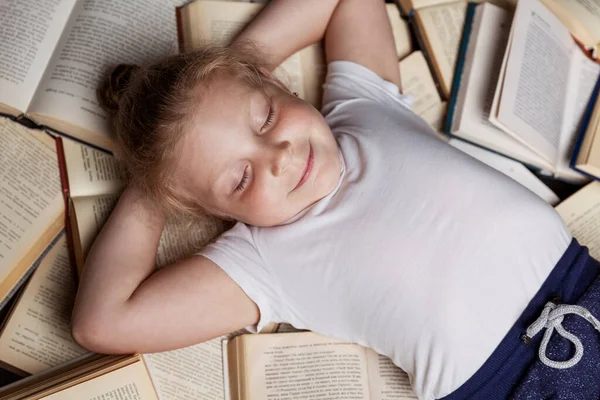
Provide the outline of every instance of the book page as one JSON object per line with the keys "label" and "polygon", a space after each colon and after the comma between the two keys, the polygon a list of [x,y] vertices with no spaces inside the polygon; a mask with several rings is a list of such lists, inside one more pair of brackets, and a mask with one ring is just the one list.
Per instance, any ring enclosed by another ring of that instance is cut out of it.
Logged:
{"label": "book page", "polygon": [[441,100],[427,63],[421,51],[416,51],[399,62],[402,93],[414,97],[413,110],[417,115],[422,116],[435,107],[439,106]]}
{"label": "book page", "polygon": [[110,138],[110,130],[107,115],[100,107],[96,98],[96,90],[104,77],[119,63],[144,64],[161,57],[177,53],[177,40],[175,14],[175,7],[181,0],[88,0],[77,2],[32,102],[29,112],[47,115]]}
{"label": "book page", "polygon": [[572,34],[587,48],[592,48],[600,43],[600,0],[541,0],[563,23]]}
{"label": "book page", "polygon": [[367,366],[369,378],[370,390],[370,400],[398,400],[417,399],[416,395],[413,391],[407,374],[395,365],[389,358],[379,354],[370,349],[366,349],[367,359]]}
{"label": "book page", "polygon": [[0,360],[29,374],[34,374],[76,358],[89,352],[75,343],[70,334],[70,318],[75,298],[76,286],[74,270],[70,266],[65,234],[48,253],[32,276],[18,300],[4,327],[0,336]]}
{"label": "book page", "polygon": [[579,50],[568,31],[555,16],[536,0],[526,0],[518,3],[513,23],[514,28],[513,39],[510,45],[510,53],[507,64],[497,118],[527,146],[551,163],[556,165],[561,137],[568,87],[568,81],[573,53]]}
{"label": "book page", "polygon": [[181,349],[166,352],[145,354],[144,358],[148,366],[151,376],[161,400],[222,400],[224,391],[223,366],[221,343],[222,338],[217,338],[210,341]]}
{"label": "book page", "polygon": [[[575,51],[573,55],[573,60],[570,77],[568,83],[569,90],[567,94],[565,112],[563,120],[561,139],[559,145],[557,168],[558,173],[567,176],[577,176],[578,173],[570,168],[570,162],[578,136],[581,123],[600,73],[600,65],[589,59],[581,51]],[[587,178],[580,176],[580,181]]]}
{"label": "book page", "polygon": [[159,400],[153,387],[147,370],[143,362],[139,361],[130,365],[126,366],[74,386],[51,395],[40,398],[40,400],[70,400],[74,399],[83,400]]}
{"label": "book page", "polygon": [[[42,238],[47,231],[59,220],[64,210],[64,202],[61,189],[55,141],[43,132],[26,128],[5,118],[0,118],[0,283],[4,280],[15,267]],[[55,237],[57,230],[39,250],[38,254]]]}
{"label": "book page", "polygon": [[435,60],[434,62],[439,70],[441,90],[446,100],[449,98],[458,54],[463,31],[466,14],[467,4],[466,0],[452,3],[428,7],[417,10],[417,15],[421,22],[425,31],[420,33],[425,36],[431,48],[429,56]]}
{"label": "book page", "polygon": [[592,257],[600,259],[600,182],[594,181],[586,186],[564,201],[555,208],[567,225],[571,233],[579,242],[579,243],[588,247]]}
{"label": "book page", "polygon": [[32,99],[37,86],[49,61],[76,0],[49,0],[45,1],[5,0],[0,5],[0,103],[7,104],[22,112],[26,111]]}
{"label": "book page", "polygon": [[366,349],[358,345],[332,339],[310,332],[264,335],[244,335],[244,354],[246,362],[245,376],[247,385],[244,392],[251,398],[284,398],[297,399],[311,396],[335,400],[356,400],[369,399],[369,387],[366,368]]}
{"label": "book page", "polygon": [[119,166],[115,157],[107,153],[103,152],[69,139],[63,137],[63,144],[69,184],[70,197],[94,196],[118,193],[124,188],[125,182],[122,172],[122,167]]}

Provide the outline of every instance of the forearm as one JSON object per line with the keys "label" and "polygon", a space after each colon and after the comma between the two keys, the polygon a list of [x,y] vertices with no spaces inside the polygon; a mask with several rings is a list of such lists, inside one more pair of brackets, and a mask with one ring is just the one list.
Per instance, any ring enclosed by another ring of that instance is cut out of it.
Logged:
{"label": "forearm", "polygon": [[116,207],[97,238],[87,258],[80,281],[73,315],[74,319],[91,311],[97,314],[112,313],[127,301],[142,282],[153,273],[158,245],[165,221],[165,216],[152,210],[151,204],[135,190],[127,188],[121,197]]}
{"label": "forearm", "polygon": [[330,19],[336,7],[340,0],[272,0],[263,10],[242,32],[235,40],[233,44],[248,40],[256,43],[269,70],[273,70],[288,57],[297,51],[309,45],[317,42],[323,38]]}

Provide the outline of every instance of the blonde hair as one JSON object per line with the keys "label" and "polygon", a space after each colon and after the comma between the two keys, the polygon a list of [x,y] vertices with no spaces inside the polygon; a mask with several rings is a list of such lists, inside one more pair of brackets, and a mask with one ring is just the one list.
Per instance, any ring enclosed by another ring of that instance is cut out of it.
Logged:
{"label": "blonde hair", "polygon": [[262,88],[265,84],[260,61],[254,57],[256,50],[249,42],[234,48],[210,45],[193,52],[171,56],[147,67],[128,65],[119,65],[99,89],[98,94],[101,105],[112,116],[112,124],[120,145],[119,156],[125,167],[130,184],[144,191],[151,200],[168,212],[178,211],[188,215],[205,216],[205,211],[198,200],[193,198],[174,184],[173,173],[182,136],[190,127],[192,112],[202,98],[202,88],[206,88],[217,76],[240,78],[254,86]]}

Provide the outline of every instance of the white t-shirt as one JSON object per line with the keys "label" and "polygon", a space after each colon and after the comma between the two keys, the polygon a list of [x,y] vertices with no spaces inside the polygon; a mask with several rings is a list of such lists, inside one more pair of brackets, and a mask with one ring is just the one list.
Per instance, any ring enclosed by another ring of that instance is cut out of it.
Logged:
{"label": "white t-shirt", "polygon": [[388,356],[409,375],[415,392],[423,399],[443,397],[456,389],[481,367],[534,295],[571,242],[571,236],[557,213],[536,195],[500,173],[435,138],[427,124],[410,110],[410,99],[398,93],[398,88],[364,67],[351,62],[339,61],[329,64],[322,111],[337,140],[344,170],[334,191],[280,227],[259,228],[239,223],[201,253],[219,265],[258,306],[261,314],[258,330],[267,322],[281,322],[362,344]]}

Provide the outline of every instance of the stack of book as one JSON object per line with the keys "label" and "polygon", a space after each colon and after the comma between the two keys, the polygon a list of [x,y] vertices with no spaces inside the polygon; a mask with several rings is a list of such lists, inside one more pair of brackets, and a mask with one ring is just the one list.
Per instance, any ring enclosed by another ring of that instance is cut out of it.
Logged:
{"label": "stack of book", "polygon": [[[70,333],[70,316],[79,274],[93,241],[115,205],[124,185],[118,163],[109,151],[116,149],[106,114],[97,103],[95,91],[110,68],[119,63],[145,64],[165,55],[193,50],[207,41],[227,43],[264,7],[259,3],[202,0],[183,5],[184,0],[75,1],[31,2],[20,0],[0,7],[0,248],[0,306],[5,316],[0,326],[0,367],[25,378],[0,389],[0,399],[132,398],[143,399],[244,399],[282,396],[303,397],[309,380],[312,393],[371,399],[414,399],[407,376],[386,358],[356,344],[344,343],[309,332],[298,332],[290,326],[272,326],[261,335],[232,334],[180,350],[156,354],[109,356],[89,353],[74,342]],[[522,163],[563,179],[583,181],[580,171],[600,177],[600,146],[595,139],[600,119],[600,106],[593,107],[600,68],[593,60],[600,38],[597,27],[600,17],[581,13],[583,0],[567,10],[556,0],[523,0],[516,6],[508,0],[470,5],[463,1],[431,0],[400,0],[387,8],[395,39],[403,93],[414,96],[414,110],[437,131],[454,136],[450,144],[510,176],[555,206],[560,199]],[[315,44],[289,57],[274,73],[307,101],[319,108],[326,67],[322,44]],[[556,208],[577,238],[600,257],[600,244],[595,233],[600,214],[600,183],[592,183]],[[167,223],[155,260],[158,268],[193,253],[228,228],[226,222],[208,218],[184,233],[173,220]],[[339,383],[333,387],[320,378],[323,367]],[[575,146],[574,169],[568,166]],[[285,351],[273,353],[274,346]]]}

